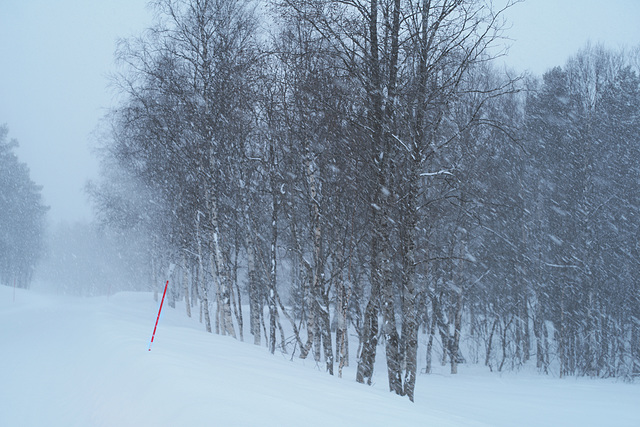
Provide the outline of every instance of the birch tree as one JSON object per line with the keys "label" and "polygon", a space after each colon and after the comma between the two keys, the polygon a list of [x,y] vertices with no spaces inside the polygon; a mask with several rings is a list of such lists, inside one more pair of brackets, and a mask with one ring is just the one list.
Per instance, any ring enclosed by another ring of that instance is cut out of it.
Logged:
{"label": "birch tree", "polygon": [[[121,42],[119,57],[126,70],[115,80],[126,101],[114,112],[114,143],[109,148],[120,164],[154,190],[170,228],[174,241],[181,251],[197,254],[200,271],[198,278],[212,284],[217,298],[216,323],[220,333],[236,336],[231,299],[236,293],[232,288],[231,248],[236,241],[233,237],[234,225],[224,221],[230,218],[238,173],[234,159],[240,158],[252,127],[251,77],[257,54],[255,39],[255,21],[248,3],[222,0],[183,1],[161,0],[152,3],[158,14],[158,22],[142,37]],[[207,285],[203,285],[201,295],[207,299]]]}

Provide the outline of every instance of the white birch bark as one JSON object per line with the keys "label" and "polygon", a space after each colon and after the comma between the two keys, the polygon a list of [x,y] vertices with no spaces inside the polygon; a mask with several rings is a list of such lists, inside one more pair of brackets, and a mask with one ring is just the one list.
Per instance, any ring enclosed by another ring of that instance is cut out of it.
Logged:
{"label": "white birch bark", "polygon": [[184,296],[186,312],[188,317],[191,317],[191,306],[189,294],[189,283],[190,285],[189,278],[187,260],[186,255],[183,255],[183,283],[184,291],[185,295]]}
{"label": "white birch bark", "polygon": [[207,205],[209,209],[211,226],[212,227],[211,234],[211,269],[215,276],[217,303],[216,328],[216,332],[236,338],[235,328],[233,323],[230,296],[229,281],[226,274],[227,270],[221,248],[218,210],[215,195],[214,197],[209,189],[207,192]]}
{"label": "white birch bark", "polygon": [[202,249],[202,244],[199,224],[200,213],[198,211],[196,221],[197,221],[196,228],[196,232],[198,252],[198,275],[201,282],[201,294],[202,298],[201,303],[201,314],[204,314],[204,318],[206,331],[210,333],[212,332],[209,308],[209,304],[206,280],[205,281]]}

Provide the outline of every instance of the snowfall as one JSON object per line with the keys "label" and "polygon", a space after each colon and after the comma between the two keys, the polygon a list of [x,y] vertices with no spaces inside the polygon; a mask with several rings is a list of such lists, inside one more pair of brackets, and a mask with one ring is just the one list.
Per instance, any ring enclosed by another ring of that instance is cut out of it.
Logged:
{"label": "snowfall", "polygon": [[480,366],[461,366],[457,375],[447,374],[446,367],[429,375],[421,374],[417,379],[415,404],[388,391],[382,346],[379,352],[373,386],[366,386],[355,382],[355,360],[344,370],[343,378],[327,375],[320,364],[277,352],[272,356],[266,348],[206,332],[197,318],[188,318],[180,304],[175,310],[164,305],[152,349],[148,350],[159,306],[150,293],[119,293],[109,297],[85,298],[54,295],[0,286],[0,427],[65,426],[352,426],[640,426],[640,385],[614,380],[567,378],[539,375],[533,369],[499,374]]}

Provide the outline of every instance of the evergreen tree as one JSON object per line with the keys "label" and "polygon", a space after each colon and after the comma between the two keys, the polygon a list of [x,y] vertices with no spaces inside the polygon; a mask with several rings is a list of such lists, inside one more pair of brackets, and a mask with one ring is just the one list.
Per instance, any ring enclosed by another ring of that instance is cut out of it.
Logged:
{"label": "evergreen tree", "polygon": [[17,141],[8,139],[8,129],[1,125],[0,130],[0,282],[6,285],[13,285],[24,288],[28,287],[32,279],[35,268],[43,253],[45,218],[48,208],[42,204],[41,187],[35,184],[30,178],[27,166],[19,161],[13,150],[17,145]]}

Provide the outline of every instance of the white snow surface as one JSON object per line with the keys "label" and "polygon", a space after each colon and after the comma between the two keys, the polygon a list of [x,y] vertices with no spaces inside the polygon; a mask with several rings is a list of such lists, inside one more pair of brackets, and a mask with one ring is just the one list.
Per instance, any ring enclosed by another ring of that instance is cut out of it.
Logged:
{"label": "white snow surface", "polygon": [[56,296],[18,290],[8,287],[0,285],[0,426],[119,426],[444,426],[640,426],[640,385],[620,381],[549,377],[530,372],[497,374],[476,366],[461,366],[458,375],[442,373],[418,376],[415,403],[388,392],[383,347],[379,348],[374,386],[365,386],[355,382],[355,361],[353,357],[342,379],[325,374],[321,365],[277,353],[274,357],[264,348],[206,332],[197,319],[187,318],[183,310],[164,307],[152,349],[148,347],[158,308],[150,293],[120,293],[110,297],[86,298]]}

